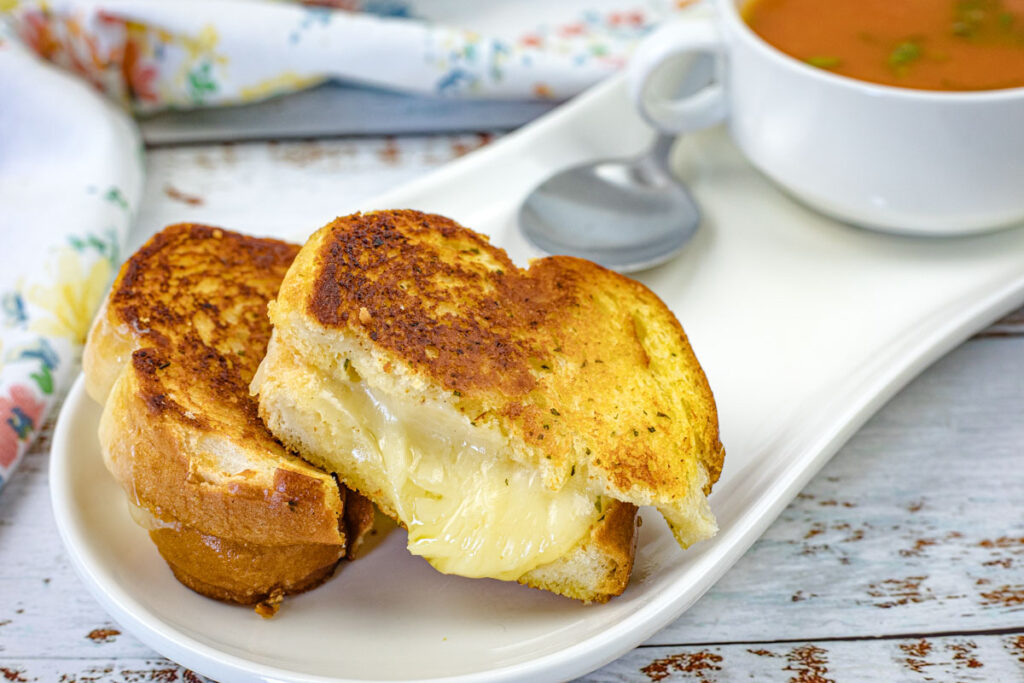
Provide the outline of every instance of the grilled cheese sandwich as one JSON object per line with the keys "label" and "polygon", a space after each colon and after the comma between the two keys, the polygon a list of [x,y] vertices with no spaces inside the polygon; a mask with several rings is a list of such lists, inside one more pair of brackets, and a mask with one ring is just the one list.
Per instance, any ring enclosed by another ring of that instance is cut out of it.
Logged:
{"label": "grilled cheese sandwich", "polygon": [[83,359],[87,391],[104,406],[99,434],[106,465],[127,493],[132,517],[144,527],[180,582],[210,597],[246,604],[263,604],[263,612],[271,612],[283,595],[311,588],[327,578],[342,557],[354,550],[373,519],[371,503],[338,485],[335,479],[285,450],[263,426],[247,387],[263,355],[271,332],[265,310],[299,248],[293,244],[249,237],[206,226],[183,224],[159,232],[124,264],[90,332]]}
{"label": "grilled cheese sandwich", "polygon": [[251,383],[265,423],[284,443],[365,495],[409,530],[409,549],[443,572],[518,581],[583,600],[603,600],[624,590],[632,564],[636,538],[636,505],[657,505],[684,547],[715,532],[715,524],[706,497],[721,468],[723,455],[711,391],[677,320],[658,298],[640,284],[583,260],[551,256],[522,271],[483,237],[443,217],[411,211],[386,211],[339,218],[312,236],[296,258],[269,310],[274,329],[267,355]]}

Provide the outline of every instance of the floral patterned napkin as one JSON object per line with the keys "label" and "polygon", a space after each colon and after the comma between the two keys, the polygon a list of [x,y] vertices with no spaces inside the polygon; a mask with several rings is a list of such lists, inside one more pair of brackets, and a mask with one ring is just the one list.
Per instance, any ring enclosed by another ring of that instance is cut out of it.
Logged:
{"label": "floral patterned napkin", "polygon": [[[461,0],[321,0],[305,2],[258,0],[0,0],[0,206],[0,237],[0,486],[8,478],[32,439],[77,372],[81,348],[91,320],[117,267],[142,187],[142,149],[134,124],[121,110],[145,113],[163,109],[229,105],[264,99],[334,79],[406,92],[450,97],[567,98],[621,67],[639,37],[692,0],[508,0],[480,3]],[[38,56],[64,69],[64,74],[45,64]]]}
{"label": "floral patterned napkin", "polygon": [[0,487],[7,480],[41,425],[77,375],[79,354],[93,315],[120,261],[120,255],[142,187],[142,147],[133,120],[82,81],[43,62],[23,47],[0,21],[0,217],[0,399]]}
{"label": "floral patterned napkin", "polygon": [[136,111],[244,103],[306,87],[333,78],[413,93],[463,97],[516,98],[567,98],[621,67],[635,41],[680,6],[692,4],[686,0],[576,0],[558,3],[542,0],[467,3],[462,0],[323,0],[306,3],[233,0],[2,0],[25,42],[48,59],[73,70]]}

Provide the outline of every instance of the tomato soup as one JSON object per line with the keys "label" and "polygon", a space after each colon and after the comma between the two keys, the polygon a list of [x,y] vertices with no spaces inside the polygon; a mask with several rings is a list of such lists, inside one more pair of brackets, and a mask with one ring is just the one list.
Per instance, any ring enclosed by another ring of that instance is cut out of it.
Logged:
{"label": "tomato soup", "polygon": [[861,80],[895,86],[929,90],[956,91],[992,90],[1024,86],[1024,0],[751,0],[741,9],[744,19],[752,29],[771,45],[809,65]]}

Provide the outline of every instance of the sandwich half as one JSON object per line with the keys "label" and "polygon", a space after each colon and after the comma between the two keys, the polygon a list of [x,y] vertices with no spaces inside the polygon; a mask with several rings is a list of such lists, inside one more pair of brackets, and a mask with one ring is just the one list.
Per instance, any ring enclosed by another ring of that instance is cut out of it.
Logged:
{"label": "sandwich half", "polygon": [[712,535],[717,528],[706,498],[723,466],[714,401],[705,377],[675,316],[643,285],[581,259],[546,257],[521,270],[482,236],[444,217],[411,211],[385,211],[338,218],[311,237],[290,267],[270,312],[274,335],[252,384],[265,424],[287,445],[365,495],[408,530],[408,548],[444,573],[516,581],[585,601],[603,601],[625,589],[634,560],[638,504],[658,507],[683,547]]}
{"label": "sandwich half", "polygon": [[171,226],[156,235],[124,264],[90,332],[83,358],[87,392],[104,405],[99,433],[106,466],[127,493],[132,517],[145,528],[175,575],[184,585],[212,598],[257,606],[261,613],[272,613],[284,595],[312,588],[330,576],[340,559],[353,551],[372,521],[372,505],[364,498],[339,486],[334,477],[289,453],[263,425],[247,389],[272,334],[266,310],[299,247],[274,240],[249,237],[206,226],[185,224]]}

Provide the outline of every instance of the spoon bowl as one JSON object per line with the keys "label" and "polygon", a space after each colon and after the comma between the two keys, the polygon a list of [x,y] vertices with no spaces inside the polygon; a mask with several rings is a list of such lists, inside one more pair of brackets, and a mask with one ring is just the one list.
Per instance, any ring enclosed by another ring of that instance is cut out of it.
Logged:
{"label": "spoon bowl", "polygon": [[661,134],[646,154],[631,160],[605,160],[574,166],[553,175],[532,191],[520,207],[518,224],[527,240],[545,253],[570,255],[588,259],[617,272],[633,272],[658,265],[672,258],[690,241],[700,222],[700,211],[687,190],[673,175],[668,166],[668,159],[674,137]]}

